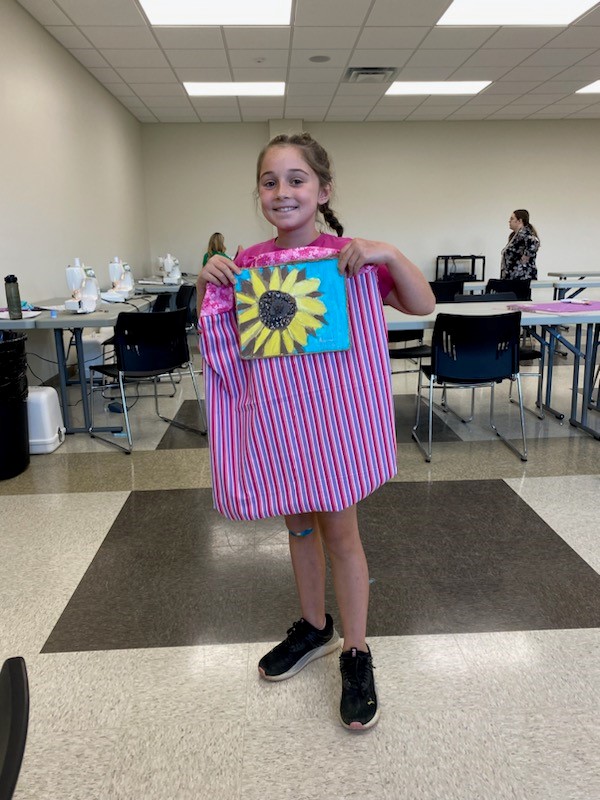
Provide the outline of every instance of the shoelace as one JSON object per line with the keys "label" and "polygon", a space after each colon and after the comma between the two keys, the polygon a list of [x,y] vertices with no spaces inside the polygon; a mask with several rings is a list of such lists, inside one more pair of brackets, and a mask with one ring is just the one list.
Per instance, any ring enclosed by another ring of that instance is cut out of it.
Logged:
{"label": "shoelace", "polygon": [[351,658],[340,655],[340,664],[343,684],[345,689],[359,689],[363,692],[368,690],[373,669],[375,669],[370,656],[362,658],[357,655]]}

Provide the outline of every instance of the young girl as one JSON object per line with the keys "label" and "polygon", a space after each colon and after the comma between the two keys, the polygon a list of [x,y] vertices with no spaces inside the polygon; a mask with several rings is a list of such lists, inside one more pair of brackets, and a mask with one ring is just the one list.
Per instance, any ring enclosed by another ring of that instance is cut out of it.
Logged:
{"label": "young girl", "polygon": [[[333,182],[327,153],[308,133],[276,136],[260,153],[257,166],[257,193],[264,216],[277,230],[277,238],[248,248],[233,261],[218,254],[209,259],[198,279],[198,316],[211,314],[212,297],[230,290],[242,268],[253,265],[260,255],[306,247],[327,248],[316,252],[337,252],[339,271],[347,275],[348,300],[353,346],[350,352],[263,359],[240,364],[237,353],[229,359],[207,352],[208,338],[205,334],[205,356],[212,361],[221,383],[235,373],[231,383],[238,408],[244,403],[247,370],[261,371],[262,379],[276,383],[273,405],[283,417],[274,416],[264,434],[281,438],[282,484],[277,493],[289,533],[289,545],[302,616],[287,632],[287,638],[262,658],[257,666],[262,679],[277,681],[291,677],[311,661],[339,648],[339,638],[330,615],[325,612],[325,545],[330,561],[344,637],[340,663],[342,682],[340,713],[342,724],[350,730],[364,730],[376,724],[379,714],[371,654],[366,638],[369,585],[368,568],[358,529],[356,502],[396,472],[393,414],[381,300],[406,313],[429,314],[436,304],[428,283],[420,272],[394,245],[362,239],[342,238],[343,228],[329,205]],[[319,428],[325,440],[311,450],[313,438],[300,427],[294,428],[293,460],[287,461],[289,435],[303,406],[322,387],[311,422],[321,412],[327,421],[328,401],[316,370],[322,363],[330,379],[337,365],[349,369],[353,380],[340,388],[336,408],[343,410]],[[380,358],[385,375],[379,382],[371,380],[371,360]],[[319,233],[316,224],[318,212],[337,236]],[[253,472],[240,473],[240,495],[247,491]],[[235,429],[259,426],[267,409]],[[213,460],[213,491],[220,491],[226,478],[216,473]],[[271,506],[256,504],[256,516],[269,516]],[[216,471],[231,472],[229,454]],[[327,474],[324,464],[339,456],[347,461],[337,461]],[[212,330],[216,339],[225,334],[222,323]],[[378,336],[361,338],[372,327]],[[368,437],[360,428],[371,424]],[[352,439],[362,436],[354,451]],[[358,412],[359,424],[349,428]],[[339,480],[331,487],[333,472]],[[291,254],[282,254],[282,264]],[[235,509],[226,515],[236,518]],[[363,383],[369,385],[363,396]]]}

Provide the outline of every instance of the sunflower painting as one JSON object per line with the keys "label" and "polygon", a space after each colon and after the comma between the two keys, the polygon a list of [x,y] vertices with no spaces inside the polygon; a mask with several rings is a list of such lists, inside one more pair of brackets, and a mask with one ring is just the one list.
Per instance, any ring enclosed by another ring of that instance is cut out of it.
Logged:
{"label": "sunflower painting", "polygon": [[236,306],[240,337],[241,357],[247,359],[315,353],[348,349],[350,345],[345,276],[339,275],[336,258],[319,261],[244,269],[236,278]]}

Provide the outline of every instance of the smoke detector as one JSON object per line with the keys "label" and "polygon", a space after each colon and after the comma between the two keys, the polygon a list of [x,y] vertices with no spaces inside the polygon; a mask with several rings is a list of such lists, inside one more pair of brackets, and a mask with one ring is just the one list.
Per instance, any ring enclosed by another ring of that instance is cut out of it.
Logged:
{"label": "smoke detector", "polygon": [[352,83],[364,83],[377,84],[392,83],[399,69],[390,67],[349,67],[344,75],[343,82]]}

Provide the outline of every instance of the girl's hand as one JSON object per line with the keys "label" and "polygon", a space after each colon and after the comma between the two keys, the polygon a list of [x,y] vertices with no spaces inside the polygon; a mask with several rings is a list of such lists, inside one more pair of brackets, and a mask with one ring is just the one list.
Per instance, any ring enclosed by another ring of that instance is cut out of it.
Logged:
{"label": "girl's hand", "polygon": [[197,284],[198,290],[205,290],[207,282],[219,286],[225,286],[235,284],[236,276],[242,270],[230,259],[221,255],[213,255],[202,269],[198,278]]}
{"label": "girl's hand", "polygon": [[394,252],[395,248],[390,244],[357,238],[344,246],[339,253],[338,260],[339,258],[338,266],[340,273],[346,271],[349,277],[352,277],[359,273],[360,268],[366,264],[386,263],[394,260]]}

